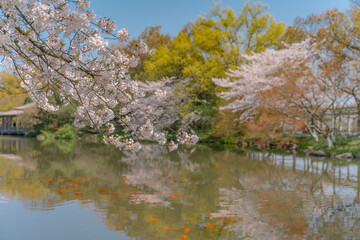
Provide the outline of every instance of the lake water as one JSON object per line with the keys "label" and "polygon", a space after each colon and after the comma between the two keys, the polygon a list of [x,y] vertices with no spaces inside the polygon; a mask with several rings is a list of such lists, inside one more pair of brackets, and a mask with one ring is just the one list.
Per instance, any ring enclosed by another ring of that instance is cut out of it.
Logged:
{"label": "lake water", "polygon": [[359,199],[360,183],[360,167],[357,163],[338,162],[287,155],[224,149],[216,146],[198,145],[191,148],[182,148],[169,154],[166,148],[155,145],[145,145],[139,153],[122,152],[100,144],[63,141],[56,144],[41,142],[31,139],[1,136],[0,141],[0,240],[65,240],[162,239],[198,239],[202,240],[235,239],[297,239],[360,239],[360,203]]}

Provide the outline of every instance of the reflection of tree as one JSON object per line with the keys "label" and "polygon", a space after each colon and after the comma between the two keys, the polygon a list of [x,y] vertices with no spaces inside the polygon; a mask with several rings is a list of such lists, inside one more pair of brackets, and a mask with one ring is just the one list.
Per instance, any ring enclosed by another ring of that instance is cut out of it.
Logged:
{"label": "reflection of tree", "polygon": [[[117,151],[100,145],[79,143],[73,152],[65,153],[53,144],[43,146],[36,144],[32,145],[27,156],[26,151],[17,151],[23,158],[23,162],[37,162],[37,168],[32,171],[23,169],[14,163],[17,168],[22,170],[19,175],[19,179],[25,176],[38,181],[39,186],[45,186],[49,193],[44,194],[42,199],[34,198],[25,204],[27,208],[46,210],[54,208],[60,204],[78,197],[80,202],[89,202],[93,204],[96,212],[111,230],[123,231],[132,237],[142,239],[178,239],[181,234],[180,228],[191,228],[195,232],[187,233],[196,239],[211,239],[215,236],[225,235],[225,239],[231,239],[231,232],[212,230],[195,231],[202,222],[202,214],[207,211],[213,211],[217,209],[217,190],[216,176],[210,167],[201,167],[205,163],[210,164],[211,153],[201,150],[193,152],[185,149],[168,154],[168,150],[159,146],[143,146],[147,150],[137,153],[129,153],[121,154]],[[69,184],[74,184],[79,176],[85,177],[90,182],[81,182],[79,186],[88,187],[80,190],[84,194],[79,197],[74,194],[73,189]],[[104,189],[116,193],[112,195],[98,193],[97,189]],[[21,190],[14,188],[12,192],[13,196],[21,196]],[[149,224],[149,217],[157,218],[161,221]],[[176,230],[170,232],[160,227],[166,226]],[[61,195],[61,189],[71,190]],[[144,194],[137,194],[133,192],[144,192]],[[66,182],[61,182],[64,178]]]}
{"label": "reflection of tree", "polygon": [[33,176],[32,171],[27,170],[27,169],[15,164],[11,159],[0,158],[0,174],[1,178],[0,185],[0,193],[4,193],[8,195],[16,195],[19,200],[33,200],[35,199],[40,200],[46,197],[46,195],[49,190],[44,184],[37,176]]}
{"label": "reflection of tree", "polygon": [[[115,231],[124,231],[127,235],[136,239],[179,239],[182,233],[180,228],[191,228],[192,232],[186,233],[190,239],[240,239],[248,235],[253,239],[291,239],[295,236],[313,236],[326,239],[332,239],[329,234],[334,229],[351,240],[351,229],[358,233],[358,223],[352,221],[360,216],[357,210],[359,202],[347,197],[349,192],[353,191],[355,196],[358,185],[352,171],[354,166],[344,165],[311,159],[288,156],[277,156],[273,154],[250,153],[246,155],[220,149],[212,150],[200,145],[190,149],[180,149],[169,154],[165,147],[144,144],[142,151],[121,153],[113,148],[91,143],[79,143],[73,151],[65,152],[54,144],[42,146],[28,139],[25,148],[11,147],[7,154],[18,154],[22,160],[0,159],[0,194],[8,194],[24,201],[27,208],[43,210],[54,209],[60,204],[75,200],[83,204],[90,203],[94,206],[95,212],[109,229]],[[164,230],[161,226],[170,227],[172,231]],[[74,189],[78,190],[83,195],[76,195]],[[149,222],[148,218],[160,219]],[[98,192],[100,188],[108,191]],[[339,234],[337,239],[342,239]]]}
{"label": "reflection of tree", "polygon": [[[107,221],[107,225],[117,226],[117,230],[125,231],[132,237],[139,239],[179,239],[179,229],[185,227],[196,230],[202,222],[203,213],[208,211],[215,210],[218,196],[215,185],[214,178],[208,178],[207,180],[195,178],[204,174],[210,169],[201,167],[202,164],[209,162],[210,155],[195,151],[191,154],[189,150],[181,150],[174,152],[169,156],[167,149],[159,146],[149,145],[145,145],[142,152],[136,153],[127,153],[119,162],[119,164],[127,163],[127,167],[123,169],[122,176],[129,193],[140,192],[145,194],[131,194],[127,207],[117,201],[108,202],[105,221]],[[223,235],[227,239],[231,239],[232,233],[226,232],[219,232],[219,229],[215,230],[211,229],[207,231],[193,231],[191,236],[195,239],[213,239],[213,237]],[[158,222],[151,223],[146,219],[150,217],[161,220]],[[165,226],[178,231],[172,231],[168,232],[160,227]],[[202,156],[201,161],[197,160],[199,156]],[[123,215],[132,217],[127,218]]]}
{"label": "reflection of tree", "polygon": [[[221,210],[210,215],[214,218],[229,216],[241,219],[228,227],[228,230],[236,232],[239,236],[251,235],[251,239],[291,239],[293,235],[299,236],[304,235],[306,239],[355,239],[354,233],[358,234],[360,223],[355,219],[359,219],[359,202],[352,203],[352,200],[355,196],[355,185],[350,181],[349,170],[345,173],[341,174],[348,167],[340,165],[335,165],[325,161],[320,162],[310,158],[288,157],[255,153],[250,153],[251,158],[263,162],[259,166],[240,176],[239,181],[244,188],[224,188],[220,189],[222,195]],[[349,198],[349,192],[354,192],[354,196]]]}
{"label": "reflection of tree", "polygon": [[70,153],[74,151],[77,143],[78,142],[74,139],[58,139],[54,142],[58,149],[59,148],[62,152],[66,153]]}

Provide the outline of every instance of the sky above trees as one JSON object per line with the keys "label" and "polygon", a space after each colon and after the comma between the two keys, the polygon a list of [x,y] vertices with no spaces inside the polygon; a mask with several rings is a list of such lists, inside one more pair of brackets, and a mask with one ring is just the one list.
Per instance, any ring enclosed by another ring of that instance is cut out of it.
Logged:
{"label": "sky above trees", "polygon": [[[133,37],[137,37],[147,26],[153,26],[162,25],[162,33],[168,33],[175,37],[181,29],[190,21],[194,20],[201,14],[206,13],[212,4],[213,0],[184,0],[180,1],[148,0],[135,0],[131,1],[125,0],[92,0],[91,7],[97,15],[111,17],[117,24],[119,28],[127,28],[129,32]],[[304,0],[300,1],[278,0],[263,0],[263,2],[269,4],[269,11],[275,18],[276,22],[286,22],[289,26],[297,16],[304,17],[312,13],[319,14],[327,9],[337,8],[343,10],[350,8],[350,0]],[[248,0],[222,0],[223,6],[229,6],[237,12],[241,11],[243,4]]]}

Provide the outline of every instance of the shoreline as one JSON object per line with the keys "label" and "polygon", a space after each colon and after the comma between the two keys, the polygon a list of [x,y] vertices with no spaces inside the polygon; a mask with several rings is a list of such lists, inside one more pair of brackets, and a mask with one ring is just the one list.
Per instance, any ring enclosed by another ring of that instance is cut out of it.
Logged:
{"label": "shoreline", "polygon": [[[199,140],[198,144],[211,145],[232,146],[241,149],[245,150],[268,151],[276,151],[297,154],[304,154],[307,156],[322,158],[327,158],[336,160],[349,161],[353,161],[355,162],[360,161],[360,154],[356,154],[356,151],[360,151],[360,145],[357,147],[355,147],[355,153],[352,151],[346,151],[345,149],[354,146],[350,144],[341,145],[342,149],[337,146],[330,148],[325,148],[317,146],[313,146],[306,141],[303,141],[292,136],[294,138],[286,142],[282,142],[279,140],[271,142],[258,140],[253,142],[244,140],[231,142],[220,138],[209,140]],[[72,140],[83,142],[95,142],[99,143],[99,138],[97,134],[85,134]],[[21,136],[3,135],[5,136],[16,137],[29,138],[33,138],[37,139],[41,141],[48,140],[53,141],[56,139],[52,137],[43,139],[39,136]],[[348,140],[354,139],[354,137],[348,138]],[[359,141],[360,141],[360,138],[356,137]]]}

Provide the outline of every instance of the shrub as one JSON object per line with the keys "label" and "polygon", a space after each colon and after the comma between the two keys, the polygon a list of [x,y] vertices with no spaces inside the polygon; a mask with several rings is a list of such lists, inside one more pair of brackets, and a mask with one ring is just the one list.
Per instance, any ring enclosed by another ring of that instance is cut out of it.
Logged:
{"label": "shrub", "polygon": [[59,128],[57,132],[55,134],[55,139],[75,139],[77,138],[77,134],[75,128],[72,126],[68,124],[66,124]]}

